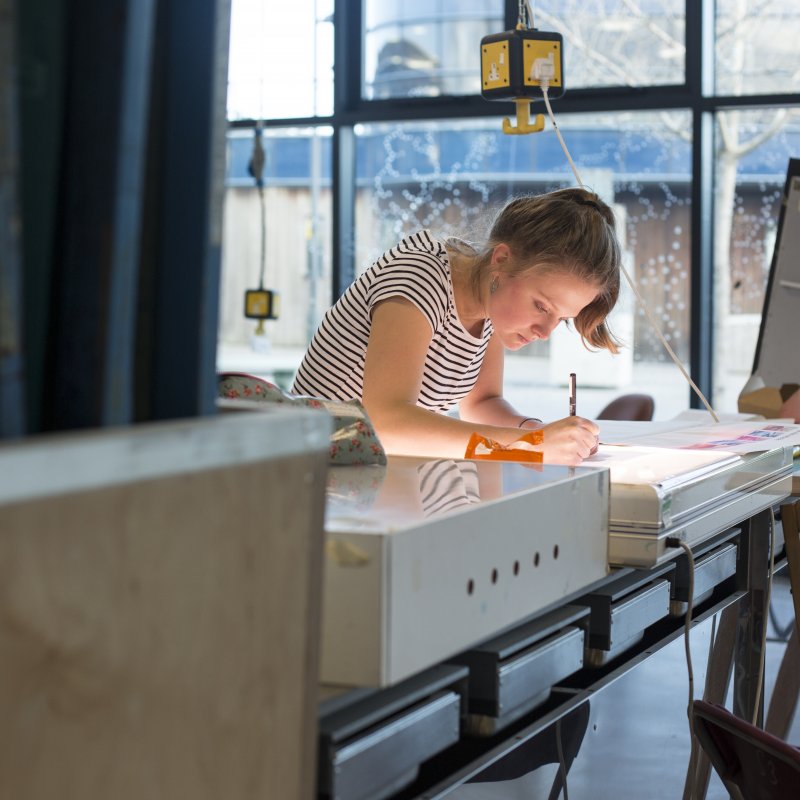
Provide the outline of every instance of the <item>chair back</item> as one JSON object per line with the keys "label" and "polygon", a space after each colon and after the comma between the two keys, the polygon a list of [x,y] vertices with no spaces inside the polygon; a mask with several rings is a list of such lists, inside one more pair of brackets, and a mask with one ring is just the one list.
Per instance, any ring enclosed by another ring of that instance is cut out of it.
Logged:
{"label": "chair back", "polygon": [[603,420],[619,420],[648,421],[652,420],[655,405],[653,397],[647,394],[630,393],[616,398],[603,408],[596,418]]}
{"label": "chair back", "polygon": [[726,787],[735,797],[740,795],[747,800],[795,800],[800,796],[800,749],[791,745],[742,719],[736,717],[722,706],[696,699],[693,703],[693,722],[695,732],[702,747]]}

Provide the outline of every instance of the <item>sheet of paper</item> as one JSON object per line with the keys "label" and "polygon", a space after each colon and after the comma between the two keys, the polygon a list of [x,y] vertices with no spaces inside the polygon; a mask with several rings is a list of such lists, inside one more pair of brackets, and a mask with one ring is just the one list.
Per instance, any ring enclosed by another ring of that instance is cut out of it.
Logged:
{"label": "sheet of paper", "polygon": [[[681,449],[723,451],[741,454],[764,451],[781,447],[800,447],[800,425],[783,423],[775,420],[749,421],[687,426],[678,419],[663,425],[656,423],[615,423],[626,427],[601,426],[600,441],[605,444],[634,444],[638,446]],[[642,427],[632,428],[634,424]]]}
{"label": "sheet of paper", "polygon": [[662,483],[677,477],[696,477],[726,465],[742,461],[740,457],[734,454],[715,450],[693,450],[623,445],[605,445],[601,444],[596,454],[582,462],[581,466],[593,467],[609,467],[611,483],[640,484]]}
{"label": "sheet of paper", "polygon": [[643,437],[678,430],[684,430],[687,426],[685,422],[672,420],[662,421],[631,421],[609,420],[597,420],[596,424],[600,427],[600,442],[608,444],[633,444]]}
{"label": "sheet of paper", "polygon": [[[709,412],[704,409],[685,409],[672,418],[674,421],[683,421],[688,424],[715,424],[715,421]],[[759,414],[736,412],[717,412],[718,421],[724,423],[744,421],[763,421],[765,417]],[[783,420],[791,423],[794,420]]]}

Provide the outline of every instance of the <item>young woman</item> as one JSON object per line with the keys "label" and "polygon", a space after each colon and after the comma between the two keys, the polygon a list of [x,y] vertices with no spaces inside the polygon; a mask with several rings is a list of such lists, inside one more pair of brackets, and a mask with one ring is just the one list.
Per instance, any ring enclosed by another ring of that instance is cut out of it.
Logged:
{"label": "young woman", "polygon": [[[296,375],[292,392],[332,399],[359,399],[363,404],[387,453],[463,458],[470,435],[475,431],[504,445],[520,437],[522,429],[543,428],[544,441],[541,447],[545,462],[577,465],[596,448],[598,429],[592,421],[574,415],[548,424],[516,411],[503,397],[503,350],[518,350],[536,339],[546,340],[559,322],[572,323],[586,345],[617,352],[617,343],[604,322],[619,296],[620,252],[612,210],[594,194],[583,189],[565,189],[542,195],[515,198],[498,213],[485,245],[474,245],[458,239],[436,240],[425,230],[407,237],[382,256],[350,286],[323,318]],[[444,414],[458,403],[459,419]]]}

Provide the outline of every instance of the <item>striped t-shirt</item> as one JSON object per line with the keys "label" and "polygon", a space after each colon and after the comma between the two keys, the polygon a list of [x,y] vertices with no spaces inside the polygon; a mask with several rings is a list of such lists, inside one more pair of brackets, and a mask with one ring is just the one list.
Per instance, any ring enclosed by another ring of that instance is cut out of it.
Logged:
{"label": "striped t-shirt", "polygon": [[331,399],[362,399],[365,355],[370,334],[373,310],[377,303],[391,297],[402,297],[413,303],[425,316],[431,327],[431,340],[425,361],[418,406],[438,412],[445,412],[467,395],[476,382],[492,331],[491,323],[486,319],[480,339],[472,336],[460,322],[455,306],[450,266],[445,246],[425,230],[405,238],[384,254],[352,284],[326,313],[312,340],[295,377],[291,392]]}

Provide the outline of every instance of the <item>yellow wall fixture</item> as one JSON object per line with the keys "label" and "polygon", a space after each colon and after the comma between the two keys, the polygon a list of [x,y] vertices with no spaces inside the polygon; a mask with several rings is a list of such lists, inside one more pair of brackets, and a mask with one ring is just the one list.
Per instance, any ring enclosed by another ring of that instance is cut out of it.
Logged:
{"label": "yellow wall fixture", "polygon": [[262,141],[262,130],[260,122],[254,129],[254,141],[252,155],[248,167],[251,176],[255,179],[260,201],[261,235],[259,285],[257,289],[250,289],[245,292],[244,314],[246,318],[258,320],[255,332],[256,336],[265,336],[264,320],[273,320],[278,318],[279,306],[279,296],[277,292],[264,288],[264,275],[266,263],[266,204],[263,173],[266,162],[266,155]]}
{"label": "yellow wall fixture", "polygon": [[481,95],[488,100],[514,100],[516,107],[516,126],[507,118],[503,120],[503,132],[507,134],[522,134],[540,131],[544,128],[544,115],[538,114],[532,124],[530,118],[530,102],[541,97],[542,86],[546,86],[550,97],[560,97],[563,93],[563,42],[561,34],[528,28],[521,23],[513,30],[489,35],[481,39]]}
{"label": "yellow wall fixture", "polygon": [[246,290],[245,295],[245,306],[244,313],[245,317],[259,320],[258,330],[262,330],[263,320],[273,320],[278,318],[279,308],[279,293],[261,288],[260,289]]}

